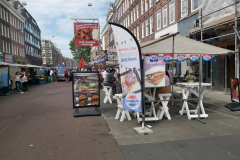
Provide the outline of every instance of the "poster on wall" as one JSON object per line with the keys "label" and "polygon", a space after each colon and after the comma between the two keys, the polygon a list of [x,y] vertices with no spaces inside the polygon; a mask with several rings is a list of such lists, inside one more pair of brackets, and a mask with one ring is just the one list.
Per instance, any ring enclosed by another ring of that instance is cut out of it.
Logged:
{"label": "poster on wall", "polygon": [[118,58],[121,80],[122,91],[123,97],[123,109],[131,111],[142,112],[142,95],[141,74],[141,66],[140,62],[142,62],[142,57],[140,47],[136,38],[128,29],[121,25],[113,23],[108,23],[110,24],[113,31]]}
{"label": "poster on wall", "polygon": [[100,107],[100,101],[99,82],[99,72],[95,71],[91,71],[93,72],[73,72],[73,78],[72,82],[73,92],[73,107],[74,109],[78,108],[95,107]]}
{"label": "poster on wall", "polygon": [[158,55],[155,55],[157,56],[157,60],[155,56],[154,55],[154,61],[150,59],[153,57],[149,56],[145,56],[144,64],[145,72],[145,86],[146,88],[157,87],[161,87],[165,86],[165,64],[164,57],[158,57]]}
{"label": "poster on wall", "polygon": [[75,45],[78,46],[88,47],[99,46],[99,28],[98,23],[74,23],[74,31]]}
{"label": "poster on wall", "polygon": [[234,103],[235,102],[239,103],[239,80],[236,78],[230,78],[231,88],[231,99]]}

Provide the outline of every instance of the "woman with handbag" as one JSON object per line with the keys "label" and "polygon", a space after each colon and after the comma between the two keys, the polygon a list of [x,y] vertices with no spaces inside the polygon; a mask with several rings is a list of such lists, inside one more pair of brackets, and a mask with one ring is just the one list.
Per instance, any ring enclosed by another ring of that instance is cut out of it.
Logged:
{"label": "woman with handbag", "polygon": [[28,93],[27,82],[28,82],[27,77],[25,74],[25,73],[24,71],[20,77],[22,80],[23,92]]}

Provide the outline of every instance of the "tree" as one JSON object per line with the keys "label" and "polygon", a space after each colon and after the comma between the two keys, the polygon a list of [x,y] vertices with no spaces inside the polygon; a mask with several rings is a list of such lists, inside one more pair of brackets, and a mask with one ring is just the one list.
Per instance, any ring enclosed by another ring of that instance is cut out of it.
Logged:
{"label": "tree", "polygon": [[86,63],[92,62],[91,61],[91,47],[81,47],[75,46],[75,38],[73,38],[70,42],[69,44],[71,52],[73,56],[73,59],[79,62],[82,57],[84,61]]}

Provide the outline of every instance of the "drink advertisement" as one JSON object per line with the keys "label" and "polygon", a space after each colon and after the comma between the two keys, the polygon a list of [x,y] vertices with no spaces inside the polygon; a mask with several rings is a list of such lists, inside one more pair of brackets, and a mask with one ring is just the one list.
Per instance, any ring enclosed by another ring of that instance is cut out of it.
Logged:
{"label": "drink advertisement", "polygon": [[74,23],[74,31],[75,45],[78,46],[88,47],[88,46],[92,47],[95,46],[99,46],[99,30],[98,23]]}
{"label": "drink advertisement", "polygon": [[73,109],[77,108],[96,107],[100,107],[100,101],[99,82],[99,72],[97,71],[93,72],[73,72],[73,78],[72,82],[73,90]]}
{"label": "drink advertisement", "polygon": [[153,56],[149,55],[151,56],[145,56],[144,64],[145,72],[145,87],[147,88],[156,87],[160,87],[165,86],[165,64],[164,57],[158,57],[158,55]]}
{"label": "drink advertisement", "polygon": [[235,78],[230,78],[231,88],[231,100],[235,102],[239,103],[239,80]]}
{"label": "drink advertisement", "polygon": [[117,50],[118,60],[120,65],[119,66],[121,78],[121,82],[123,98],[123,109],[131,111],[142,112],[142,94],[141,75],[140,62],[142,62],[142,57],[140,49],[138,42],[134,36],[129,30],[122,26],[118,24],[110,23],[113,30],[113,32],[115,40],[115,45]]}

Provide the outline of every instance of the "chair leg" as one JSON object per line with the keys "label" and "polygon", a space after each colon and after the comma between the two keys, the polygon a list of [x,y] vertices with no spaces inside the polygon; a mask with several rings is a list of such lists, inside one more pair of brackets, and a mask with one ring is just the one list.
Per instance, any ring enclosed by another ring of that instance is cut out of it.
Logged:
{"label": "chair leg", "polygon": [[130,116],[129,111],[125,111],[126,113],[126,115],[129,121],[131,121],[131,117]]}
{"label": "chair leg", "polygon": [[125,111],[123,109],[122,114],[120,121],[121,122],[123,122],[125,117]]}
{"label": "chair leg", "polygon": [[121,111],[122,110],[118,109],[115,119],[119,119]]}

